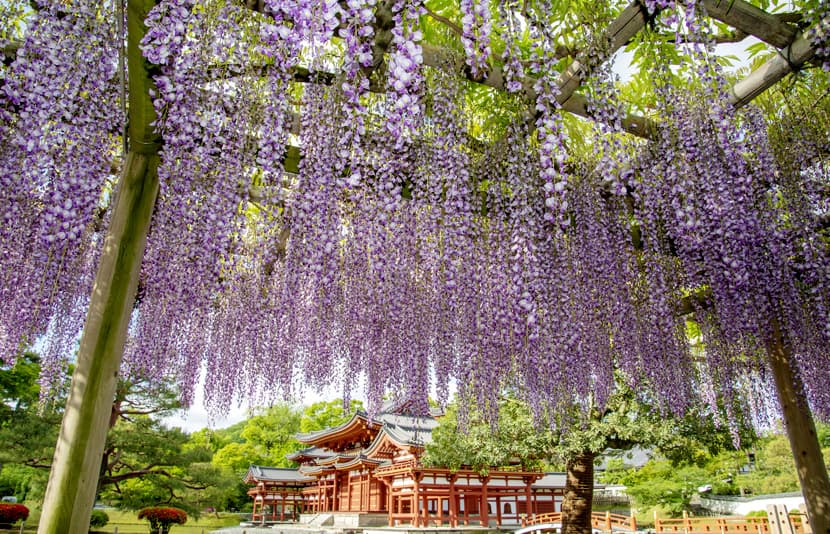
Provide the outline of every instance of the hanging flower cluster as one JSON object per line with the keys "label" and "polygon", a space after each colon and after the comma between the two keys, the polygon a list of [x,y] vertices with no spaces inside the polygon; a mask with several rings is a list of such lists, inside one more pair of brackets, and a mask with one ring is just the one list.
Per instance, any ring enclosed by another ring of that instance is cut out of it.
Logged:
{"label": "hanging flower cluster", "polygon": [[24,42],[0,82],[0,256],[0,360],[13,361],[23,343],[33,343],[37,337],[49,333],[43,352],[44,385],[59,374],[62,361],[71,354],[84,319],[97,255],[102,241],[100,233],[111,191],[112,161],[117,156],[120,127],[124,119],[119,110],[117,77],[118,37],[108,22],[116,17],[115,2],[42,2],[32,15]]}
{"label": "hanging flower cluster", "polygon": [[490,34],[492,29],[489,4],[488,0],[461,0],[460,5],[462,13],[462,42],[466,56],[466,61],[474,78],[479,78],[485,75],[488,69],[487,62],[491,54],[490,41]]}
{"label": "hanging flower cluster", "polygon": [[499,15],[501,24],[504,29],[503,38],[505,45],[501,58],[504,66],[505,88],[508,92],[514,93],[523,89],[524,70],[521,63],[521,53],[518,43],[520,36],[521,21],[517,14],[521,7],[513,0],[500,0],[498,4]]}
{"label": "hanging flower cluster", "polygon": [[822,66],[825,71],[830,71],[830,2],[827,0],[819,0],[816,5],[808,14],[807,18],[810,23],[810,27],[807,31],[807,36],[815,50],[817,58],[822,61]]}
{"label": "hanging flower cluster", "polygon": [[401,148],[404,143],[408,141],[413,131],[417,128],[422,112],[420,101],[423,81],[421,70],[423,62],[423,52],[420,43],[424,36],[419,27],[419,18],[423,11],[422,0],[397,0],[393,7],[395,25],[392,31],[393,36],[387,73],[389,89],[391,90],[390,109],[386,115],[386,128],[396,141],[396,148]]}
{"label": "hanging flower cluster", "polygon": [[[161,186],[141,275],[124,371],[149,377],[178,374],[188,404],[203,370],[207,404],[220,412],[237,396],[255,403],[335,384],[348,396],[362,381],[373,409],[391,389],[423,412],[432,386],[444,402],[454,381],[462,397],[492,416],[503,386],[528,399],[536,412],[564,427],[581,411],[604,407],[618,373],[667,411],[682,413],[701,395],[712,405],[733,405],[745,392],[758,392],[766,371],[759,353],[769,341],[770,320],[782,326],[813,404],[824,414],[830,405],[826,363],[830,266],[819,231],[828,166],[816,161],[821,135],[812,135],[812,148],[783,165],[765,133],[767,124],[755,110],[739,114],[721,102],[724,84],[701,47],[693,52],[700,92],[656,87],[660,116],[668,118],[651,149],[629,163],[612,137],[621,128],[612,77],[605,67],[596,70],[590,110],[600,119],[598,150],[581,161],[569,156],[556,83],[558,59],[543,16],[524,21],[535,43],[529,57],[536,96],[531,116],[512,116],[503,139],[488,146],[472,137],[465,88],[452,74],[423,68],[420,0],[401,0],[393,5],[386,94],[370,94],[366,70],[373,65],[373,0],[265,1],[263,14],[220,0],[161,0],[148,17],[143,52],[156,67],[154,103],[164,144],[159,174]],[[87,40],[112,53],[111,38],[88,5],[65,15],[56,4],[39,15],[20,60],[11,67],[0,101],[4,119],[0,207],[3,211],[0,338],[7,355],[22,341],[45,331],[77,333],[99,240],[94,222],[107,175],[111,132],[120,119],[114,105],[114,63],[87,57]],[[476,43],[471,68],[485,69],[489,28],[487,3],[469,2],[463,9]],[[690,350],[678,303],[689,301],[701,326],[704,354]],[[516,27],[508,41],[508,83],[518,90],[521,70]],[[680,6],[690,33],[702,31],[693,1]],[[71,72],[56,59],[74,46],[84,51]],[[589,69],[603,62],[603,47],[591,44]],[[71,109],[55,105],[69,86]],[[510,19],[517,6],[504,2],[500,17]],[[285,168],[299,150],[299,168]],[[343,53],[328,44],[338,34]],[[61,80],[61,91],[43,80]]]}
{"label": "hanging flower cluster", "polygon": [[[771,343],[782,342],[771,337],[778,326],[787,333],[783,342],[792,350],[797,371],[805,381],[805,389],[819,415],[826,412],[827,379],[815,370],[826,367],[827,312],[830,284],[830,257],[825,247],[817,245],[818,223],[804,192],[805,172],[827,173],[805,158],[785,156],[794,165],[785,173],[777,161],[766,133],[765,122],[759,111],[751,108],[739,113],[723,103],[725,84],[703,48],[696,48],[691,53],[704,82],[696,91],[680,91],[664,86],[659,92],[662,116],[671,117],[662,127],[659,142],[651,147],[650,156],[640,163],[634,194],[638,200],[637,218],[646,238],[646,250],[661,255],[670,254],[678,258],[669,274],[685,286],[702,329],[706,372],[720,396],[734,403],[742,396],[736,392],[741,386],[750,399],[759,397],[751,392],[769,380],[764,353]],[[702,27],[687,8],[687,26],[693,33]],[[726,404],[727,416],[737,417],[737,406]],[[697,41],[706,41],[705,36],[698,35]]]}

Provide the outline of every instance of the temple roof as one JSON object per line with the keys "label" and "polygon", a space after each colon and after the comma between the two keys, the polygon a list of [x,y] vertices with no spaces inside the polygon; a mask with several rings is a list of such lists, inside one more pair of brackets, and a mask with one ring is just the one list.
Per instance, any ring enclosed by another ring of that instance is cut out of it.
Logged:
{"label": "temple roof", "polygon": [[332,455],[331,451],[327,449],[319,447],[308,447],[286,455],[287,459],[300,463],[311,460],[326,458]]}
{"label": "temple roof", "polygon": [[315,482],[316,478],[307,476],[294,468],[279,468],[253,465],[250,466],[244,480],[246,483],[253,484],[261,482],[266,482],[272,485],[299,486],[303,486]]}
{"label": "temple roof", "polygon": [[297,460],[319,458],[331,455],[326,453],[325,448],[335,452],[362,449],[371,446],[381,431],[385,432],[396,442],[404,446],[409,445],[422,447],[426,443],[430,441],[431,433],[438,423],[435,417],[443,413],[438,410],[430,409],[430,415],[425,416],[407,415],[400,413],[402,405],[385,403],[381,412],[371,418],[366,411],[359,410],[346,422],[334,427],[296,435],[298,441],[313,446],[293,454],[288,458]]}

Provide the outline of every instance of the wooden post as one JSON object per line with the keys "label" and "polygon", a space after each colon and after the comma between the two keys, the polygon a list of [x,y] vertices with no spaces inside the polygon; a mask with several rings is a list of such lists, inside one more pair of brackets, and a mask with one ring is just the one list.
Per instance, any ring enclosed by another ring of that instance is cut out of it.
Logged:
{"label": "wooden post", "polygon": [[630,513],[630,531],[632,532],[636,532],[637,530],[637,522],[633,510]]}
{"label": "wooden post", "polygon": [[458,498],[455,486],[455,482],[458,476],[454,473],[449,476],[449,481],[450,487],[449,491],[450,499],[449,503],[450,525],[452,527],[458,527]]}
{"label": "wooden post", "polygon": [[788,516],[786,506],[772,504],[767,506],[768,519],[770,527],[770,534],[794,534],[794,530]]}
{"label": "wooden post", "polygon": [[770,336],[767,342],[767,353],[784,419],[784,425],[791,448],[812,529],[815,534],[830,534],[830,482],[818,439],[812,415],[804,393],[803,384],[793,369],[791,351],[783,336],[778,318],[774,318],[770,323]]}
{"label": "wooden post", "polygon": [[158,188],[157,168],[159,163],[160,140],[150,123],[156,119],[149,93],[152,82],[146,70],[138,45],[146,30],[143,20],[155,4],[155,0],[129,0],[128,17],[128,62],[130,86],[130,149],[125,160],[112,215],[95,279],[75,369],[51,469],[38,530],[39,534],[84,534],[88,532],[119,369],[138,282],[138,277]]}
{"label": "wooden post", "polygon": [[806,510],[806,505],[802,504],[798,507],[801,514],[801,518],[802,530],[803,534],[813,534],[812,526],[809,520],[809,517]]}
{"label": "wooden post", "polygon": [[684,533],[687,534],[690,532],[691,528],[687,510],[683,510],[682,514],[683,522]]}
{"label": "wooden post", "polygon": [[420,485],[421,473],[411,471],[414,484],[413,489],[413,495],[411,503],[412,511],[412,517],[411,521],[414,527],[420,526],[421,515],[420,514]]}
{"label": "wooden post", "polygon": [[479,477],[481,484],[481,496],[480,519],[480,524],[485,528],[489,526],[489,510],[488,491],[489,477]]}

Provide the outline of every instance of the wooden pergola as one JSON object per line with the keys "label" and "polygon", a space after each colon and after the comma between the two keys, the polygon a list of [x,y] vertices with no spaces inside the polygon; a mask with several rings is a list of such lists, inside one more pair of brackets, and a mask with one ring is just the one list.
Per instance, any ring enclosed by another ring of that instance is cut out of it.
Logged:
{"label": "wooden pergola", "polygon": [[[40,534],[86,533],[117,379],[138,282],[140,266],[159,187],[157,171],[162,140],[154,126],[156,115],[149,94],[154,82],[138,46],[146,31],[143,20],[155,4],[155,0],[128,0],[129,140],[128,151],[91,298],[70,393],[51,472],[39,529]],[[780,325],[771,318],[772,336],[767,351],[797,468],[815,532],[830,533],[830,487],[812,417],[801,386],[793,373],[792,355],[783,341]],[[709,15],[745,34],[752,35],[778,49],[779,53],[730,89],[730,101],[736,106],[744,105],[814,57],[816,51],[800,29],[785,18],[765,12],[743,0],[703,0]],[[566,111],[591,118],[584,98],[575,92],[586,75],[583,56],[578,53],[559,79],[560,94],[557,99]],[[635,1],[607,29],[612,53],[628,43],[650,20],[642,4]],[[622,123],[626,132],[648,139],[653,135],[653,118],[629,115]],[[502,90],[506,84],[502,70],[495,66],[482,80],[466,74],[471,81]],[[299,81],[326,83],[325,73],[311,73],[298,69],[294,77]],[[424,64],[440,68],[440,50],[424,49]],[[289,151],[285,169],[296,172],[296,151]],[[388,16],[381,3],[376,16],[380,27]],[[532,79],[523,81],[524,92],[532,97]],[[250,8],[262,10],[262,2],[250,1]],[[679,313],[688,310],[678,303]]]}

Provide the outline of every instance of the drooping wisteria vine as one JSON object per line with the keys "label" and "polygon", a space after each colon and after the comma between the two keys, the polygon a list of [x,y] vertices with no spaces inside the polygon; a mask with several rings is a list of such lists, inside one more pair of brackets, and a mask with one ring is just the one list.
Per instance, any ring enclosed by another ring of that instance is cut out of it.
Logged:
{"label": "drooping wisteria vine", "polygon": [[114,172],[112,163],[119,151],[118,138],[124,118],[119,109],[116,35],[109,26],[117,18],[115,2],[39,2],[17,55],[0,80],[0,245],[2,260],[0,293],[0,360],[11,362],[24,344],[34,343],[41,334],[50,333],[43,349],[44,385],[57,378],[65,361],[72,353],[85,316],[95,265],[100,250]]}
{"label": "drooping wisteria vine", "polygon": [[[826,348],[830,330],[830,261],[824,240],[828,177],[826,129],[819,120],[796,143],[804,150],[781,150],[786,130],[774,131],[759,110],[737,111],[725,104],[724,81],[708,54],[707,40],[696,3],[645,2],[695,32],[683,74],[657,64],[653,99],[662,122],[652,143],[630,151],[620,139],[622,113],[604,39],[586,40],[584,75],[589,76],[588,109],[597,122],[592,153],[575,156],[559,97],[560,52],[544,11],[523,14],[517,2],[499,1],[497,22],[504,25],[505,123],[500,130],[477,137],[469,95],[460,67],[478,80],[489,70],[492,24],[489,2],[462,1],[461,58],[442,68],[424,66],[421,0],[388,2],[391,41],[380,46],[375,0],[264,1],[262,12],[221,0],[161,0],[149,16],[142,51],[153,67],[156,126],[164,141],[158,171],[161,185],[141,274],[123,372],[153,376],[178,375],[185,404],[192,401],[201,380],[211,409],[225,411],[236,397],[257,404],[313,388],[335,387],[347,397],[362,385],[374,410],[390,390],[409,399],[412,410],[425,411],[431,389],[445,403],[453,389],[491,416],[505,387],[528,399],[535,413],[564,428],[609,398],[619,375],[666,411],[680,414],[701,400],[732,419],[765,382],[770,320],[780,325],[816,413],[830,415]],[[2,242],[0,356],[10,361],[22,346],[44,335],[51,354],[69,357],[83,318],[107,212],[119,127],[116,46],[105,25],[107,13],[82,2],[47,4],[37,13],[20,54],[5,75],[0,101]],[[694,313],[704,348],[690,349],[682,302]],[[519,47],[525,29],[533,43],[528,51]],[[680,91],[667,82],[675,78],[689,85]]]}

